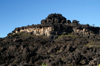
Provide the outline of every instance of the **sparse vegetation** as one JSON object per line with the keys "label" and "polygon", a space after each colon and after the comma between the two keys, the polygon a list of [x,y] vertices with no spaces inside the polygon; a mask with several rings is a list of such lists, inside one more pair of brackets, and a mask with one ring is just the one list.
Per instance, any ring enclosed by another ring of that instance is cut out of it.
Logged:
{"label": "sparse vegetation", "polygon": [[68,37],[75,38],[79,36],[77,35],[73,35],[69,34],[67,35],[61,35],[57,38],[61,38]]}
{"label": "sparse vegetation", "polygon": [[55,40],[56,42],[61,43],[65,43],[66,41],[70,41],[70,40],[78,37],[78,35],[73,35],[69,34],[67,35],[61,35],[56,39]]}
{"label": "sparse vegetation", "polygon": [[42,63],[42,66],[48,66],[46,64]]}

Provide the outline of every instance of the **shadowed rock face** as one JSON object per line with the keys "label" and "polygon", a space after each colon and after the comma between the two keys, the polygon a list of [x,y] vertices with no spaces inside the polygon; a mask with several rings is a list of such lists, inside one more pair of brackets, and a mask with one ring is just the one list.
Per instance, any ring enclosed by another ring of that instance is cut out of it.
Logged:
{"label": "shadowed rock face", "polygon": [[79,24],[79,21],[75,20],[72,21],[72,24],[70,20],[65,20],[67,19],[60,14],[51,14],[49,15],[48,15],[46,19],[41,20],[41,24],[39,25],[25,26],[27,27],[16,28],[12,33],[16,34],[14,33],[24,32],[32,33],[32,34],[36,35],[40,36],[38,35],[49,36],[47,37],[52,36],[66,34],[72,34],[87,35],[92,35],[99,34],[99,30],[100,28],[98,27],[94,27],[90,26],[87,24],[88,25],[83,25]]}

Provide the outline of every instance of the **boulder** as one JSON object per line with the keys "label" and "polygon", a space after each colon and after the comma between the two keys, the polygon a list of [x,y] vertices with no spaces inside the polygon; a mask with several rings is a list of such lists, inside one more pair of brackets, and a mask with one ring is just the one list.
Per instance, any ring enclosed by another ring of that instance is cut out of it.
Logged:
{"label": "boulder", "polygon": [[47,21],[44,19],[45,20],[41,20],[41,24],[46,24]]}
{"label": "boulder", "polygon": [[66,22],[67,25],[71,24],[71,22],[72,21],[68,20]]}
{"label": "boulder", "polygon": [[77,26],[79,23],[79,21],[75,20],[73,20],[72,23],[73,26]]}

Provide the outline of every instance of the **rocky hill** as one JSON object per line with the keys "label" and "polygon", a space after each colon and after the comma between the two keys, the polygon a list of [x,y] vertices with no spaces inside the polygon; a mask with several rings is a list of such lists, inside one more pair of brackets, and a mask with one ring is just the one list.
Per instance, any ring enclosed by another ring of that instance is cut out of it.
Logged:
{"label": "rocky hill", "polygon": [[21,32],[26,32],[36,35],[40,36],[39,35],[51,37],[53,37],[61,35],[75,34],[80,35],[92,35],[99,34],[99,32],[100,28],[98,27],[89,26],[89,24],[83,25],[78,22],[80,21],[74,20],[72,22],[69,20],[68,20],[60,14],[51,14],[49,15],[48,15],[46,19],[41,20],[41,24],[28,26],[17,28],[12,32],[13,34]]}
{"label": "rocky hill", "polygon": [[99,27],[95,27],[87,25],[83,25],[79,24],[79,21],[75,20],[72,21],[68,20],[60,14],[50,14],[46,19],[42,20],[40,25],[33,25],[24,27],[16,28],[12,33],[8,34],[8,36],[4,38],[0,38],[0,66],[96,66],[100,65],[100,42]]}

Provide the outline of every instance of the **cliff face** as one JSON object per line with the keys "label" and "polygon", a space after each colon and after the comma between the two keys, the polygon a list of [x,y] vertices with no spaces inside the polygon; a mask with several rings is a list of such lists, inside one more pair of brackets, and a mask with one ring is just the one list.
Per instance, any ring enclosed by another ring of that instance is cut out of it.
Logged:
{"label": "cliff face", "polygon": [[13,31],[14,34],[20,32],[26,32],[31,33],[35,35],[36,35],[40,36],[38,35],[49,36],[47,37],[52,36],[66,34],[70,34],[68,33],[72,34],[87,35],[92,35],[99,34],[99,30],[100,28],[98,27],[94,27],[87,25],[83,25],[79,24],[79,21],[75,20],[72,21],[72,24],[70,20],[68,20],[60,14],[50,14],[47,18],[42,20],[40,25],[34,25],[25,27],[17,28]]}
{"label": "cliff face", "polygon": [[50,32],[54,29],[51,27],[40,27],[42,28],[35,27],[37,28],[33,28],[21,29],[19,31],[15,31],[15,33],[24,32],[32,33],[33,34],[38,36],[41,35],[46,36],[50,36]]}

